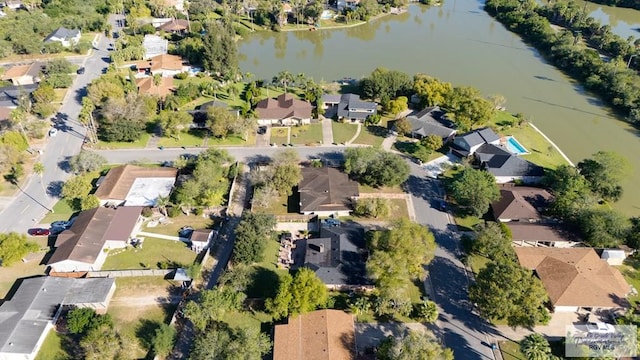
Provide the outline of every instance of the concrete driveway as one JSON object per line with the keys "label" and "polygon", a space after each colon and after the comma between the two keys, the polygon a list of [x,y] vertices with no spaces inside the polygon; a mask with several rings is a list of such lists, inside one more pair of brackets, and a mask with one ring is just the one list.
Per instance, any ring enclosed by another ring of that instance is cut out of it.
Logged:
{"label": "concrete driveway", "polygon": [[263,125],[258,128],[263,127],[266,129],[264,134],[261,134],[257,133],[256,136],[256,146],[259,147],[269,147],[270,145],[271,127],[269,126]]}

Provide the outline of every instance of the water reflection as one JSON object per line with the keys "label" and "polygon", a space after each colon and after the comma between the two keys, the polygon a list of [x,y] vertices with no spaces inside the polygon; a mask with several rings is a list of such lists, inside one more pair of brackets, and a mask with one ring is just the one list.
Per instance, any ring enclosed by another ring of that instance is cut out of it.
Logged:
{"label": "water reflection", "polygon": [[612,27],[612,32],[626,39],[627,37],[632,36],[636,38],[640,37],[638,30],[640,27],[640,11],[638,10],[615,7],[608,6],[577,0],[575,3],[582,7],[586,4],[586,8],[589,15],[595,19],[603,25],[608,24]]}

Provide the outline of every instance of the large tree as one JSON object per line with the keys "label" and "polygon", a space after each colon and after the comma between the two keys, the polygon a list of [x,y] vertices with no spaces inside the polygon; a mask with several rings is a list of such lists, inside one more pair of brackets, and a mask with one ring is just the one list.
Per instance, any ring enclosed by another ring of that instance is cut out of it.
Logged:
{"label": "large tree", "polygon": [[411,86],[411,78],[405,73],[399,71],[382,68],[376,68],[369,77],[363,78],[360,82],[360,86],[364,95],[368,98],[373,99],[379,99],[383,104],[394,98],[408,92]]}
{"label": "large tree", "polygon": [[445,104],[451,95],[453,88],[450,83],[444,82],[430,76],[423,74],[418,74],[414,76],[413,89],[416,94],[420,97],[420,106],[432,106]]}
{"label": "large tree", "polygon": [[394,186],[402,183],[409,177],[409,166],[399,155],[387,152],[381,149],[370,147],[357,147],[355,148],[347,148],[345,151],[345,172],[365,184],[376,187],[385,186]]}
{"label": "large tree", "polygon": [[454,360],[453,353],[449,348],[444,348],[433,334],[429,330],[422,331],[410,330],[398,338],[394,337],[389,337],[380,344],[376,355],[376,359],[383,360]]}
{"label": "large tree", "polygon": [[206,116],[207,116],[206,124],[213,136],[218,137],[225,138],[233,132],[234,128],[234,123],[238,121],[237,117],[230,112],[226,109],[222,107],[216,106],[210,106],[207,110]]}
{"label": "large tree", "polygon": [[107,160],[99,154],[91,151],[82,150],[79,154],[74,156],[70,159],[69,164],[72,170],[77,173],[89,172],[96,171],[106,164]]}
{"label": "large tree", "polygon": [[221,320],[223,315],[229,312],[240,310],[246,297],[244,293],[235,291],[232,287],[220,287],[209,290],[203,290],[196,300],[191,300],[185,304],[184,312],[184,316],[190,320],[198,331],[204,332],[208,325],[214,322]]}
{"label": "large tree", "polygon": [[610,209],[596,209],[582,210],[577,216],[577,223],[584,237],[585,242],[591,246],[596,247],[616,247],[622,243],[630,228],[629,220],[625,216],[614,210]]}
{"label": "large tree", "polygon": [[565,219],[573,219],[581,212],[592,207],[596,202],[596,198],[591,190],[588,182],[579,172],[577,168],[567,165],[562,165],[552,171],[548,172],[545,178],[545,182],[552,191],[555,198],[550,210],[556,214],[556,215]]}
{"label": "large tree", "polygon": [[260,360],[271,351],[271,343],[267,335],[259,332],[257,328],[231,328],[224,323],[216,323],[208,328],[206,332],[196,337],[192,347],[189,360],[209,360],[213,359],[226,360],[233,360],[237,359],[250,360]]}
{"label": "large tree", "polygon": [[317,276],[313,270],[303,267],[296,272],[295,277],[287,274],[280,277],[278,289],[274,297],[267,299],[265,305],[267,310],[277,319],[283,318],[292,315],[303,314],[317,309],[326,303],[328,296],[327,290],[325,284]]}
{"label": "large tree", "polygon": [[234,246],[233,258],[234,262],[252,264],[250,263],[261,261],[263,257],[267,242],[271,239],[271,234],[276,224],[275,216],[263,214],[254,214],[249,212],[245,214],[235,230],[236,238]]}
{"label": "large tree", "polygon": [[606,200],[617,201],[622,195],[622,187],[619,183],[630,174],[631,166],[628,159],[617,153],[613,152],[600,151],[594,154],[591,158],[581,161],[577,166],[581,175],[583,175],[589,184],[592,191]]}
{"label": "large tree", "polygon": [[237,72],[238,68],[238,55],[237,44],[234,38],[235,33],[230,22],[224,21],[222,23],[216,22],[209,23],[207,27],[207,32],[203,39],[203,51],[202,60],[204,69],[226,78],[233,78]]}
{"label": "large tree", "polygon": [[550,360],[552,356],[551,348],[547,339],[542,335],[537,333],[533,333],[526,336],[520,341],[520,350],[527,360]]}
{"label": "large tree", "polygon": [[35,243],[27,241],[27,239],[25,235],[12,232],[8,233],[0,233],[0,266],[7,267],[18,261],[31,252],[39,250],[39,246]]}
{"label": "large tree", "polygon": [[496,260],[504,258],[509,258],[513,259],[515,254],[513,250],[511,238],[508,237],[503,229],[503,225],[495,222],[489,222],[477,225],[475,228],[476,236],[473,242],[472,250],[493,260]]}
{"label": "large tree", "polygon": [[463,171],[455,175],[453,180],[449,186],[449,194],[456,202],[460,206],[468,209],[474,216],[481,216],[487,211],[491,203],[499,199],[500,192],[493,175],[485,171],[474,169],[470,167],[466,167]]}
{"label": "large tree", "polygon": [[514,261],[508,260],[489,262],[486,267],[481,270],[476,277],[476,283],[469,288],[469,299],[476,304],[482,315],[492,319],[507,320],[508,325],[512,327],[522,327],[531,328],[539,323],[548,321],[549,315],[545,307],[545,303],[548,299],[547,294],[540,280],[535,277],[531,271],[524,268]]}
{"label": "large tree", "polygon": [[461,87],[455,87],[446,100],[445,106],[453,115],[453,120],[460,131],[467,131],[474,127],[486,124],[493,116],[495,112],[495,108],[492,103],[482,97],[479,91],[471,87],[463,86]]}
{"label": "large tree", "polygon": [[189,126],[193,123],[193,118],[190,114],[185,111],[173,111],[165,110],[160,113],[158,118],[158,122],[162,130],[162,134],[167,137],[174,138],[180,140],[180,134],[189,131]]}

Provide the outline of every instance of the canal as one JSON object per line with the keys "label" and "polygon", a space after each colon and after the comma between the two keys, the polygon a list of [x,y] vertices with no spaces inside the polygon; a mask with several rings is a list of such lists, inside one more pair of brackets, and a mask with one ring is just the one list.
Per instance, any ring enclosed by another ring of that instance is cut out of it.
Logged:
{"label": "canal", "polygon": [[446,0],[441,7],[410,6],[408,12],[400,15],[390,15],[361,26],[332,30],[284,32],[280,33],[262,32],[254,33],[240,43],[241,63],[242,72],[251,72],[258,79],[269,79],[279,71],[286,70],[294,74],[303,73],[319,81],[329,81],[345,77],[357,78],[368,75],[376,66],[400,70],[410,74],[426,73],[457,85],[469,85],[479,88],[485,95],[500,94],[507,98],[506,108],[512,113],[521,112],[527,114],[533,123],[543,131],[576,163],[599,150],[616,151],[626,156],[634,165],[632,176],[624,183],[625,195],[615,207],[630,215],[640,215],[640,192],[632,185],[640,182],[640,132],[617,118],[595,97],[584,92],[581,87],[545,61],[539,54],[483,11],[481,1],[459,0]]}

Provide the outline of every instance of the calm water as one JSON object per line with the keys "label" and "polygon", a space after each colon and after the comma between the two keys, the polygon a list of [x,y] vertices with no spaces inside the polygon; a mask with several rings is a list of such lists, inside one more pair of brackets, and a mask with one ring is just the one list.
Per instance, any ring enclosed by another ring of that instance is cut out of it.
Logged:
{"label": "calm water", "polygon": [[588,14],[602,24],[607,24],[611,26],[612,32],[626,39],[630,36],[632,36],[636,39],[640,38],[640,11],[636,10],[607,6],[578,0],[577,2],[581,7],[586,3]]}
{"label": "calm water", "polygon": [[599,150],[613,150],[626,155],[634,164],[633,176],[625,183],[625,195],[618,205],[620,209],[630,214],[640,215],[640,192],[634,191],[632,184],[640,184],[640,132],[615,118],[595,97],[591,96],[553,67],[544,62],[537,52],[505,29],[484,12],[480,1],[447,0],[442,7],[427,7],[412,5],[407,13],[397,16],[389,16],[355,28],[311,32],[255,33],[240,44],[242,70],[253,73],[258,79],[269,79],[279,71],[286,70],[292,73],[303,73],[316,79],[328,81],[345,77],[357,78],[366,75],[379,66],[400,70],[412,74],[419,72],[427,73],[458,85],[470,85],[478,88],[486,94],[503,94],[507,99],[507,109],[512,112],[523,112],[562,149],[575,163]]}

